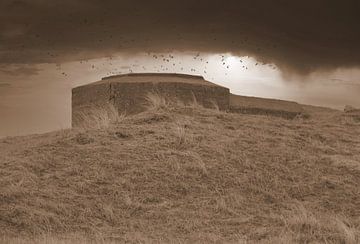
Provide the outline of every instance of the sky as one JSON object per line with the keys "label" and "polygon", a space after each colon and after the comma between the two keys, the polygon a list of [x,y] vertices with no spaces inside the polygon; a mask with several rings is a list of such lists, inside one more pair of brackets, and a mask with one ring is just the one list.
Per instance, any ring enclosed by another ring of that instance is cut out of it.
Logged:
{"label": "sky", "polygon": [[235,94],[276,98],[341,109],[347,104],[360,107],[360,21],[360,2],[353,0],[336,1],[332,0],[292,1],[238,0],[218,1],[212,0],[184,1],[158,0],[148,1],[110,0],[106,1],[90,0],[1,0],[0,5],[0,137],[44,132],[69,127],[71,118],[71,88],[98,80],[105,76],[130,72],[172,72],[202,75],[205,79],[230,88]]}

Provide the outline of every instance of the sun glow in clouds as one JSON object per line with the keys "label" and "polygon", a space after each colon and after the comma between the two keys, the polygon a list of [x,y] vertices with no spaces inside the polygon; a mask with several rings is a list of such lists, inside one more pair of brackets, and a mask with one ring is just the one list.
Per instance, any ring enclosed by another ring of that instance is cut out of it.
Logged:
{"label": "sun glow in clouds", "polygon": [[[280,71],[273,65],[265,65],[252,58],[247,56],[241,57],[235,56],[228,53],[222,54],[192,53],[174,53],[143,53],[130,57],[116,56],[114,57],[84,61],[80,63],[71,63],[62,65],[62,69],[67,76],[74,78],[73,86],[84,84],[98,80],[106,76],[130,73],[182,73],[202,76],[206,79],[220,85],[226,86],[234,93],[248,95],[270,97],[276,97],[282,95],[278,91],[278,87],[282,85]],[[85,67],[85,73],[80,76],[78,70],[84,70]],[[89,76],[94,77],[89,79]]]}

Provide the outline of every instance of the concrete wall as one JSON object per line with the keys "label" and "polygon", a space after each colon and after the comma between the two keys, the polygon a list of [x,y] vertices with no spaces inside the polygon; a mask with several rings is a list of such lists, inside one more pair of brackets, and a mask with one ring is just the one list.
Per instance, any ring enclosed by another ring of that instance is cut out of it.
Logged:
{"label": "concrete wall", "polygon": [[305,116],[303,107],[299,104],[295,102],[274,99],[270,99],[254,97],[242,96],[231,94],[230,97],[230,111],[232,112],[248,114],[255,114],[275,116],[291,119],[297,117],[295,116],[303,115]]}
{"label": "concrete wall", "polygon": [[[163,82],[145,82],[138,80],[136,82],[118,81],[110,79],[105,79],[102,81],[72,89],[72,127],[80,126],[83,122],[80,115],[89,112],[94,108],[105,107],[112,104],[121,113],[132,114],[141,112],[146,110],[147,103],[146,96],[150,93],[156,93],[164,97],[170,102],[176,102],[177,99],[185,104],[189,104],[193,102],[195,97],[196,101],[205,107],[214,108],[214,103],[222,110],[229,110],[229,89],[209,83],[203,80],[205,83],[191,81],[187,82]],[[155,77],[153,75],[151,79]]]}
{"label": "concrete wall", "polygon": [[195,97],[197,102],[205,107],[213,108],[215,102],[219,107],[220,109],[225,110],[229,108],[229,89],[215,86],[206,86],[198,84],[193,84],[168,82],[163,82],[159,83],[111,83],[112,96],[115,104],[119,111],[125,111],[129,114],[137,113],[145,110],[147,104],[146,97],[149,92],[156,93],[166,98],[167,101],[174,102],[178,100],[186,104],[189,104],[193,102]]}
{"label": "concrete wall", "polygon": [[109,84],[105,83],[100,84],[83,86],[72,89],[72,126],[75,127],[81,125],[83,122],[83,114],[89,114],[93,109],[106,106],[111,103],[110,98],[110,89]]}

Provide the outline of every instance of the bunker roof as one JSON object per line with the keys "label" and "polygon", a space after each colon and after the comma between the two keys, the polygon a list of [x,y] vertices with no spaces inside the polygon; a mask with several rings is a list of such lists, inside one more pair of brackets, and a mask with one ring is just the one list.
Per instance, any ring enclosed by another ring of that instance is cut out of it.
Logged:
{"label": "bunker roof", "polygon": [[106,77],[102,78],[102,80],[88,84],[83,86],[88,86],[101,84],[108,83],[156,83],[167,82],[194,84],[209,86],[220,86],[218,85],[207,81],[201,76],[173,73],[128,73],[130,74],[125,74]]}

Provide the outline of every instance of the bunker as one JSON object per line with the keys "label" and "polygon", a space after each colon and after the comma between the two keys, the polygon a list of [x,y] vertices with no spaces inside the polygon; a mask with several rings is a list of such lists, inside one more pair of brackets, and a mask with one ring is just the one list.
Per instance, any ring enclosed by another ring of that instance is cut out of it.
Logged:
{"label": "bunker", "polygon": [[303,107],[299,104],[295,102],[281,100],[275,99],[264,98],[244,96],[230,94],[229,100],[230,106],[229,110],[232,112],[246,114],[263,115],[280,117],[288,119],[292,119],[298,116],[306,117]]}
{"label": "bunker", "polygon": [[215,84],[205,80],[202,76],[179,74],[139,73],[141,74],[129,74],[106,77],[99,81],[72,89],[72,126],[75,127],[82,123],[78,119],[77,114],[93,108],[97,108],[107,106],[110,104],[120,113],[133,114],[146,110],[147,101],[146,96],[150,93],[156,93],[164,97],[168,100],[178,100],[186,104],[191,103],[195,101],[205,107],[211,107],[218,106],[220,110],[229,110],[229,89]]}

